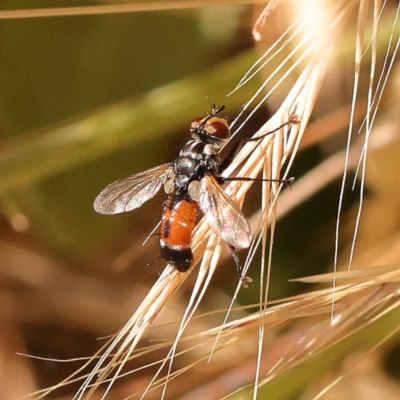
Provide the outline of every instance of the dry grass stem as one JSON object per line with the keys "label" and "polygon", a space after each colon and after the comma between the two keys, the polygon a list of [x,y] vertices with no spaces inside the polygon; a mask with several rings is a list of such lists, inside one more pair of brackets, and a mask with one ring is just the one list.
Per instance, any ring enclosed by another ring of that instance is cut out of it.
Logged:
{"label": "dry grass stem", "polygon": [[183,0],[176,1],[165,0],[166,1],[135,2],[132,4],[108,4],[96,6],[72,7],[61,7],[19,10],[0,11],[0,19],[13,19],[36,18],[50,17],[71,16],[96,15],[123,14],[134,12],[164,11],[173,10],[180,10],[197,8],[209,6],[224,6],[263,3],[264,0]]}
{"label": "dry grass stem", "polygon": [[[257,250],[262,246],[262,254],[258,311],[229,322],[241,285],[239,281],[221,324],[196,334],[186,334],[189,322],[193,320],[220,262],[224,244],[218,236],[211,232],[204,218],[196,226],[192,239],[196,267],[184,274],[167,265],[140,305],[122,329],[104,345],[102,349],[80,369],[58,385],[35,393],[39,399],[57,388],[77,380],[85,367],[94,363],[94,367],[85,379],[73,400],[88,399],[98,395],[105,400],[116,380],[148,367],[153,376],[134,394],[143,397],[156,393],[165,398],[172,381],[186,372],[198,368],[201,363],[223,356],[224,350],[250,338],[258,341],[253,382],[246,387],[253,398],[257,398],[259,388],[289,369],[299,365],[390,312],[400,304],[400,273],[397,265],[370,268],[339,273],[339,237],[343,202],[349,170],[360,170],[359,206],[348,263],[349,269],[352,264],[363,204],[368,153],[396,141],[397,121],[377,123],[376,136],[371,134],[400,42],[396,44],[394,51],[387,50],[381,74],[376,86],[378,50],[379,23],[384,5],[377,1],[373,2],[372,23],[368,13],[368,0],[337,1],[330,9],[325,2],[299,1],[294,8],[294,21],[278,40],[246,73],[233,92],[237,91],[277,61],[277,65],[267,76],[243,108],[253,110],[242,120],[243,112],[230,126],[237,133],[266,101],[292,78],[293,84],[274,114],[252,137],[256,138],[276,130],[258,141],[246,143],[224,175],[272,180],[290,178],[290,171],[312,114],[338,40],[351,15],[358,5],[357,33],[352,103],[328,117],[313,129],[318,130],[334,119],[333,130],[343,126],[343,115],[351,110],[346,149],[331,156],[295,183],[292,190],[281,193],[283,185],[277,182],[262,182],[261,209],[251,219],[253,237],[243,269],[245,276],[253,265]],[[283,299],[274,303],[269,302],[270,273],[272,264],[274,236],[278,219],[342,174],[344,167],[336,228],[334,273],[302,278],[296,281],[332,286]],[[174,338],[137,350],[138,345],[185,281],[197,267],[197,276]],[[308,317],[313,323],[305,325],[281,346],[269,365],[264,359],[267,331],[299,321]],[[117,6],[106,6],[59,10],[60,15],[69,12],[101,13],[143,11],[147,6],[176,8],[202,6],[210,2],[155,2],[150,5],[140,3]],[[241,207],[253,181],[231,181],[224,190]],[[164,359],[127,372],[123,369],[127,362],[160,350],[166,351]],[[270,1],[257,20],[253,32],[256,39],[261,40],[264,21],[282,2]],[[371,54],[367,93],[359,95],[361,68],[368,50]],[[353,141],[354,123],[362,119],[365,104],[364,137]],[[36,15],[27,11],[0,12],[0,18],[22,18]],[[173,367],[177,360],[193,353],[197,354],[184,366]],[[389,47],[392,43],[399,16],[399,5],[393,24]],[[372,24],[371,37],[366,47],[364,35]],[[55,15],[56,10],[39,10],[42,16]],[[226,399],[238,389],[232,386],[227,391]],[[221,1],[217,4],[232,4],[236,1]],[[205,350],[202,356],[198,354],[199,349]]]}
{"label": "dry grass stem", "polygon": [[[250,335],[252,331],[257,331],[261,320],[265,329],[271,329],[291,321],[310,316],[327,316],[322,321],[314,324],[309,330],[304,332],[289,352],[283,346],[281,355],[267,371],[263,370],[264,376],[260,385],[264,384],[285,371],[302,363],[350,335],[375,321],[399,305],[400,285],[400,275],[398,265],[370,268],[360,271],[341,272],[336,273],[336,278],[340,284],[333,295],[331,289],[323,289],[281,300],[283,303],[245,317],[208,330],[199,334],[198,339],[203,337],[207,340],[201,344],[213,343],[213,337],[224,338],[224,343],[219,345],[213,351],[220,351],[239,340],[243,340]],[[322,282],[331,283],[334,274],[325,275],[301,279],[301,281],[311,283]],[[330,320],[331,304],[333,300],[332,296],[335,296],[336,311],[334,320]],[[194,339],[191,337],[182,337],[182,342]],[[177,371],[174,376],[178,376],[185,371]],[[207,357],[203,357],[197,361],[202,362]],[[384,338],[387,340],[393,333]]]}
{"label": "dry grass stem", "polygon": [[[287,137],[288,127],[281,129],[283,133],[267,136],[259,142],[250,142],[245,145],[232,165],[226,172],[228,176],[238,169],[237,176],[256,177],[262,169],[270,174],[263,178],[275,179],[281,176],[281,169],[286,162],[290,167],[311,113],[323,78],[330,52],[325,49],[322,57],[315,53],[311,63],[306,66],[281,107],[273,117],[254,136],[261,135],[272,130],[293,118],[299,119],[299,123],[291,126],[290,136]],[[116,337],[108,349],[98,362],[91,375],[86,380],[76,398],[89,398],[98,385],[106,380],[114,368],[113,374],[103,395],[104,398],[137,344],[156,317],[160,313],[185,277],[177,272],[167,268],[146,297],[131,319]],[[219,239],[213,234],[209,234],[206,223],[203,219],[198,226],[192,240],[195,251],[195,258],[198,259],[208,236],[208,241],[193,291],[186,311],[177,334],[175,342],[143,395],[151,388],[165,364],[169,362],[168,372],[163,393],[165,392],[172,366],[172,361],[180,338],[203,296],[218,263],[221,250]],[[262,200],[265,207],[260,226],[265,226],[276,201],[276,197],[280,190],[279,185],[272,184],[273,190],[264,189],[264,193],[267,197]],[[227,193],[238,202],[242,203],[245,195],[251,186],[252,182],[236,182],[230,183],[226,189]],[[245,266],[246,272],[258,243],[254,243],[251,248]],[[106,362],[107,358],[114,349],[118,352]],[[99,371],[94,386],[92,381]],[[288,175],[288,170],[283,174],[283,178]],[[269,155],[269,150],[274,146],[273,150]],[[312,54],[311,49],[306,55]]]}

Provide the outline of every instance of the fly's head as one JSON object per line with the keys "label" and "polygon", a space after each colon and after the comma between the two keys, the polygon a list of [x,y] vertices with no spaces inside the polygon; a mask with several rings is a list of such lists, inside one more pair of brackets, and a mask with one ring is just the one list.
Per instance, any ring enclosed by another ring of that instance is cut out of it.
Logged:
{"label": "fly's head", "polygon": [[219,148],[223,145],[230,136],[230,130],[228,124],[227,119],[218,117],[217,114],[224,110],[225,106],[221,105],[217,107],[215,104],[212,104],[211,113],[207,114],[207,116],[202,118],[197,118],[192,121],[190,125],[190,130],[192,137],[192,139],[201,141],[208,144],[212,144]]}

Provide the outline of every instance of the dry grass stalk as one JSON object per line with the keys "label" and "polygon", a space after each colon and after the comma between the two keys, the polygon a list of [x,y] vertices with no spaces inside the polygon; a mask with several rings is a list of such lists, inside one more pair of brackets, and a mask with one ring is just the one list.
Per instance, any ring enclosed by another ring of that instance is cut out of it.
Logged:
{"label": "dry grass stalk", "polygon": [[[222,325],[190,337],[181,337],[182,342],[197,340],[197,345],[174,355],[178,357],[198,347],[214,343],[217,338],[220,343],[211,351],[220,351],[244,339],[259,330],[261,320],[265,329],[272,329],[294,320],[313,316],[326,317],[321,320],[305,331],[300,339],[289,351],[285,350],[268,371],[264,371],[265,375],[260,383],[262,385],[289,369],[302,363],[341,340],[375,321],[392,310],[399,305],[400,285],[400,274],[398,266],[384,266],[355,271],[336,273],[336,278],[340,283],[334,295],[330,289],[323,289],[281,300],[282,303],[240,319]],[[334,274],[327,274],[319,276],[301,279],[301,281],[309,283],[331,283]],[[176,371],[168,377],[169,381],[206,360],[211,353],[205,355],[183,369]],[[167,379],[164,377],[153,383],[152,390],[164,385]],[[330,314],[333,295],[335,298],[335,318],[331,321]],[[173,343],[168,342],[163,345],[167,348]]]}
{"label": "dry grass stalk", "polygon": [[[223,324],[198,336],[207,338],[207,343],[215,343],[208,356],[240,339],[249,330],[259,329],[260,342],[257,372],[261,370],[261,359],[264,331],[294,319],[319,315],[327,316],[324,320],[310,329],[291,351],[281,357],[273,368],[263,377],[257,376],[253,387],[255,399],[257,395],[257,388],[289,368],[300,363],[382,315],[398,305],[399,276],[395,268],[351,272],[346,275],[340,273],[307,280],[314,282],[344,280],[343,284],[334,286],[334,290],[325,289],[288,299],[283,303],[267,309],[269,277],[274,229],[277,216],[277,199],[282,187],[275,183],[263,185],[262,208],[259,221],[245,266],[247,272],[259,243],[263,244],[264,260],[268,257],[269,263],[261,269],[268,272],[261,277],[260,292],[260,311],[254,315],[228,323],[227,319],[240,287],[239,283]],[[366,2],[349,1],[336,4],[329,15],[329,25],[324,26],[326,36],[315,37],[310,32],[304,36],[299,45],[279,67],[281,70],[300,49],[302,53],[255,108],[261,105],[264,101],[294,69],[304,65],[299,77],[279,109],[254,137],[272,130],[295,116],[300,122],[291,127],[290,136],[286,127],[256,143],[246,144],[227,173],[239,176],[256,177],[262,170],[264,178],[273,179],[287,177],[315,103],[326,69],[333,43],[329,40],[341,29],[353,8],[359,3],[359,36],[356,61],[361,62],[363,50],[361,39],[365,30],[367,16],[365,12]],[[132,317],[111,342],[74,399],[90,398],[101,383],[107,385],[101,399],[105,398],[116,379],[122,376],[121,372],[125,362],[136,356],[135,347],[187,276],[167,266],[162,274]],[[177,352],[178,343],[184,341],[183,332],[196,310],[218,265],[222,245],[218,237],[210,233],[206,223],[203,219],[199,224],[193,237],[193,245],[196,260],[202,259],[197,278],[188,306],[180,324],[175,340],[160,346],[170,346],[167,357],[160,362],[158,370],[142,395],[158,387],[163,387],[163,397],[169,381],[184,371],[172,372],[172,361],[186,352]],[[231,182],[226,190],[238,203],[242,203],[253,182]],[[367,133],[366,140],[368,144],[369,135],[375,115],[371,118],[373,107],[372,83],[375,74],[372,68],[368,101]],[[372,64],[376,63],[376,30],[374,30],[372,44]],[[375,1],[373,26],[378,24],[380,3]],[[357,97],[357,70],[354,88],[353,116]],[[301,20],[298,20],[293,38],[301,32]],[[364,172],[367,152],[367,144],[362,152]],[[160,379],[159,375],[167,364],[167,376]],[[268,247],[267,236],[269,224],[272,228]],[[334,303],[335,318],[329,318]],[[257,97],[261,90],[249,102],[248,107]],[[348,150],[350,146],[351,131],[349,131]],[[194,363],[184,369],[194,367]],[[345,158],[350,161],[348,153]]]}
{"label": "dry grass stalk", "polygon": [[[227,173],[228,176],[240,167],[244,160],[246,161],[236,174],[237,176],[256,177],[263,168],[270,174],[263,177],[271,179],[279,178],[281,174],[281,169],[287,161],[290,167],[312,110],[322,80],[329,55],[329,51],[325,49],[323,57],[315,57],[304,69],[297,82],[276,114],[254,136],[260,135],[274,129],[294,116],[301,122],[292,127],[290,136],[283,139],[283,135],[288,129],[283,129],[280,135],[267,136],[259,143],[250,142],[246,144]],[[153,287],[146,298],[131,319],[116,337],[104,355],[99,360],[91,375],[86,380],[76,398],[89,398],[99,384],[105,381],[113,369],[117,369],[108,383],[103,398],[107,394],[126,361],[130,358],[135,347],[151,324],[186,277],[168,267]],[[158,371],[149,385],[149,390],[166,364],[169,362],[169,374],[179,340],[203,296],[210,280],[217,266],[221,250],[219,239],[214,234],[210,234],[204,219],[199,224],[193,237],[193,247],[195,251],[195,259],[199,258],[207,239],[206,250],[203,256],[197,279],[187,309],[181,323],[175,340],[166,358],[161,364]],[[266,211],[259,226],[266,226],[280,189],[279,185],[272,185],[273,190],[265,190],[266,197],[263,202]],[[252,182],[233,182],[225,189],[237,202],[242,203],[245,195],[251,186]],[[113,351],[117,352],[108,362],[106,358]],[[267,157],[272,146],[276,147],[272,151],[272,157]],[[251,255],[245,265],[246,270],[251,260]],[[254,254],[256,244],[250,250],[250,254]],[[93,386],[92,379],[99,374]],[[165,381],[165,388],[168,381],[168,377]],[[288,171],[282,175],[287,177]]]}
{"label": "dry grass stalk", "polygon": [[193,9],[212,5],[213,6],[253,4],[258,3],[264,3],[265,0],[215,0],[211,2],[206,0],[182,0],[174,1],[166,0],[166,1],[134,2],[131,4],[106,4],[94,6],[57,7],[2,11],[0,13],[0,19],[13,19],[34,18],[72,16],[95,15],[124,14],[134,12],[160,11]]}

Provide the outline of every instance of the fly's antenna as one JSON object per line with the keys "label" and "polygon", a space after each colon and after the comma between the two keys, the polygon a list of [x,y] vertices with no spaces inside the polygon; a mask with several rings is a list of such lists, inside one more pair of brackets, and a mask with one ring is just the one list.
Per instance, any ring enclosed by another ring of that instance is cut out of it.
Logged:
{"label": "fly's antenna", "polygon": [[211,112],[207,112],[207,116],[204,120],[199,127],[196,128],[196,130],[199,130],[200,128],[204,128],[205,124],[213,117],[214,117],[220,112],[225,109],[225,106],[223,105],[216,106],[216,103],[213,103],[209,102],[211,108]]}
{"label": "fly's antenna", "polygon": [[217,107],[215,103],[213,103],[212,106],[211,110],[211,114],[212,116],[216,116],[216,115],[224,110],[225,110],[225,105],[222,104]]}
{"label": "fly's antenna", "polygon": [[[206,114],[210,117],[215,117],[215,116],[222,111],[225,110],[225,105],[221,104],[217,106],[216,103],[212,103],[209,101],[210,106],[211,110],[211,112]],[[208,97],[207,98],[208,100]]]}
{"label": "fly's antenna", "polygon": [[216,104],[211,102],[208,96],[206,96],[208,102],[211,110],[211,113],[207,112],[208,117],[209,116],[213,116],[214,115],[214,111],[216,107]]}

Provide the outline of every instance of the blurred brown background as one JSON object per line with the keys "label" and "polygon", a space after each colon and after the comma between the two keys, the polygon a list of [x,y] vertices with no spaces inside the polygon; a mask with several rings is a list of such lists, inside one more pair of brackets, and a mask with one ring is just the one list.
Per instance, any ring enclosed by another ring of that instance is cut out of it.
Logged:
{"label": "blurred brown background", "polygon": [[[0,224],[0,360],[0,399],[9,400],[56,383],[79,366],[79,362],[61,363],[49,360],[91,356],[105,342],[96,339],[114,334],[134,311],[164,266],[163,261],[153,262],[159,253],[157,237],[152,237],[145,247],[140,245],[160,219],[163,193],[133,213],[109,217],[96,214],[92,207],[93,200],[103,187],[114,180],[174,159],[188,137],[188,125],[193,118],[204,115],[209,108],[209,101],[226,104],[228,117],[232,120],[260,83],[261,75],[231,97],[225,98],[261,52],[285,30],[291,17],[284,9],[268,24],[268,39],[255,48],[250,29],[261,8],[248,6],[231,6],[168,11],[85,16],[1,20],[0,27]],[[303,284],[287,283],[288,279],[329,271],[332,265],[334,229],[341,176],[317,195],[279,222],[276,234],[270,298],[286,297],[308,287]],[[333,60],[313,117],[313,122],[349,105],[354,71],[352,49],[342,48]],[[322,143],[309,147],[299,154],[291,174],[297,179],[331,154],[344,147],[347,113],[341,125]],[[219,269],[202,307],[202,311],[221,309],[228,305],[237,280],[234,263],[230,259]],[[105,4],[92,1],[13,1],[0,1],[1,10],[49,7],[67,7]],[[357,194],[348,192],[344,204],[344,244],[352,236]],[[163,322],[178,321],[185,306],[185,298],[191,287],[191,279],[183,287],[179,298],[166,310]],[[397,81],[391,79],[382,108],[382,123],[393,120],[398,97],[394,95]],[[267,120],[277,105],[273,101],[261,109],[246,126],[242,135],[250,135]],[[257,279],[259,272],[257,262],[251,272],[255,285],[240,293],[239,304],[252,304],[258,301]],[[394,219],[380,217],[383,237],[398,231],[397,213]],[[246,215],[250,215],[258,209],[260,190],[254,187],[245,208]],[[382,197],[376,197],[373,181],[367,188],[373,215],[377,216]],[[72,385],[53,394],[51,398],[70,398],[78,386]],[[398,208],[398,193],[389,192],[390,202],[384,201],[387,213]],[[222,318],[194,323],[193,332],[221,322]],[[114,398],[122,398],[141,379],[139,374]],[[15,353],[44,357],[49,361],[27,359]],[[400,370],[388,362],[388,370],[396,376]],[[397,151],[391,158],[396,160],[390,169],[399,168]],[[350,25],[348,35],[354,39],[354,26]],[[397,63],[391,76],[399,76]],[[321,124],[320,132],[331,129]],[[390,178],[385,188],[394,186]]]}

